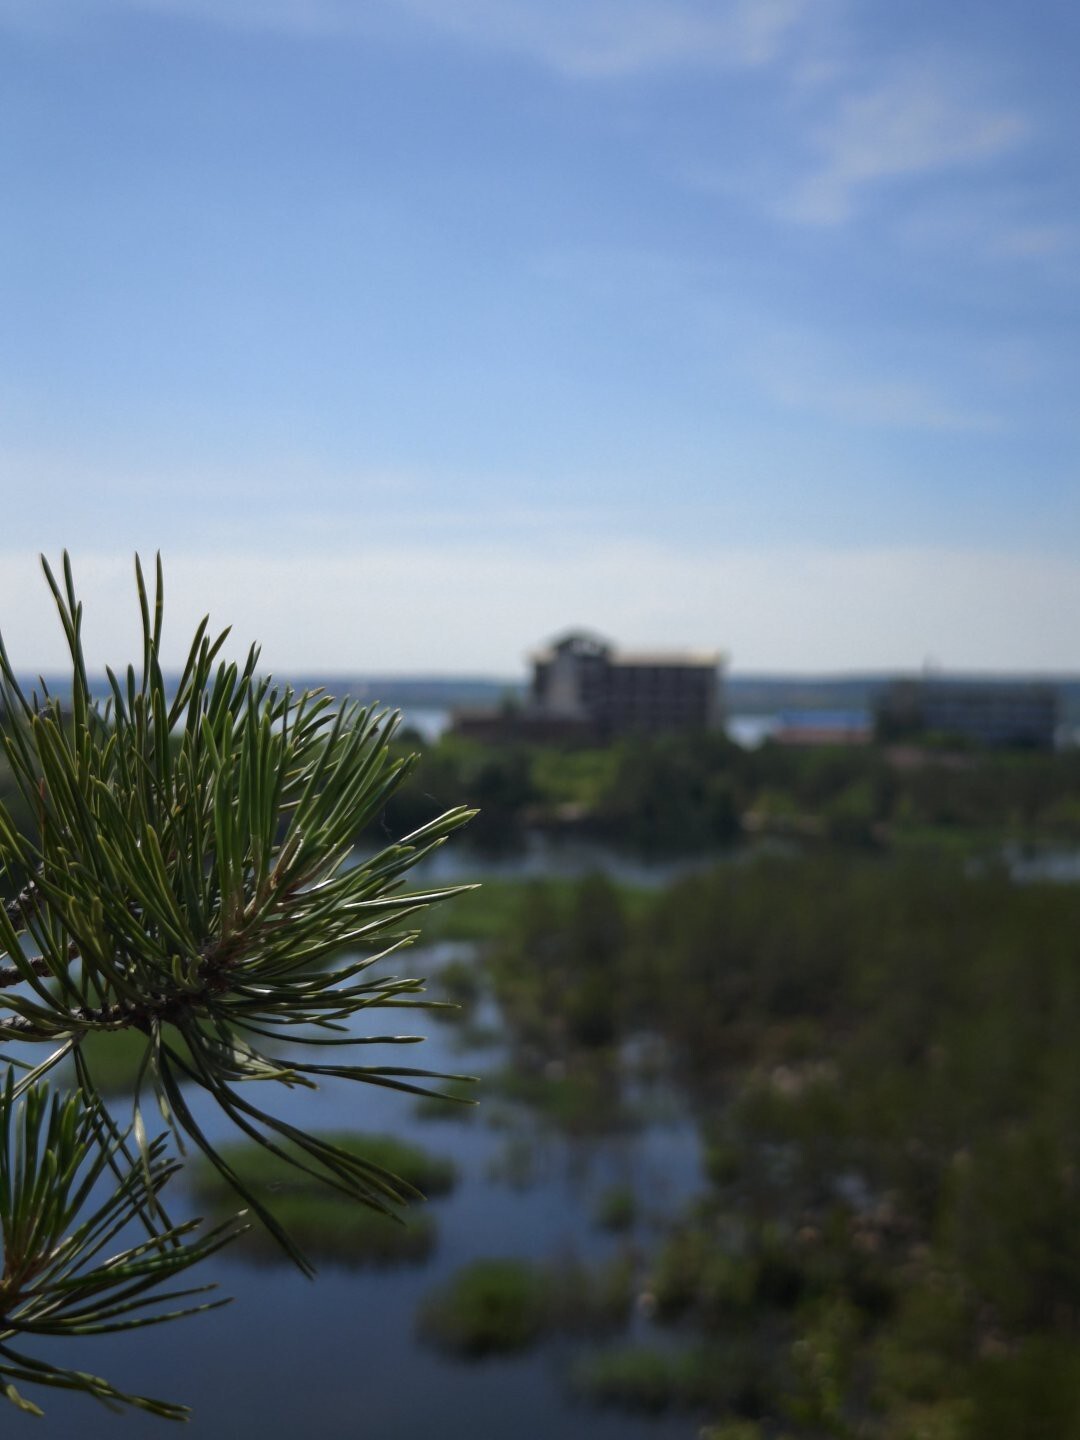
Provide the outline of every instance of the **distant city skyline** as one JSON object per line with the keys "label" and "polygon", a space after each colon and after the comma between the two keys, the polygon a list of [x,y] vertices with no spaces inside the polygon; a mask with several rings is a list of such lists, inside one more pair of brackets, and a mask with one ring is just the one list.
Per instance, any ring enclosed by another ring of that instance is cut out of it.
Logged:
{"label": "distant city skyline", "polygon": [[93,665],[132,659],[137,631],[131,555],[165,554],[167,662],[176,664],[200,615],[234,627],[237,654],[256,638],[274,672],[519,674],[527,649],[575,625],[598,629],[628,648],[719,648],[737,673],[945,670],[1080,671],[1080,263],[1080,154],[1074,72],[1080,15],[1062,0],[861,7],[852,0],[87,0],[0,0],[0,151],[7,221],[0,234],[5,310],[0,340],[0,626],[17,667],[55,669],[64,649],[35,555],[72,549]]}

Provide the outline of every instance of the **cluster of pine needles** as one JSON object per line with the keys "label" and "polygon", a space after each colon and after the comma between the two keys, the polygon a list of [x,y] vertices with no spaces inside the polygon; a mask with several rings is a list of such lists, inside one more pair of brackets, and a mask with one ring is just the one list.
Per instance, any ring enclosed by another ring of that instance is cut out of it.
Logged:
{"label": "cluster of pine needles", "polygon": [[[123,1393],[99,1378],[23,1353],[34,1336],[88,1335],[151,1324],[224,1302],[196,1299],[202,1288],[172,1289],[174,1278],[233,1238],[240,1221],[204,1234],[170,1220],[159,1194],[191,1146],[202,1152],[236,1193],[237,1203],[305,1273],[312,1266],[264,1201],[210,1141],[198,1117],[200,1091],[248,1139],[361,1204],[394,1214],[411,1196],[410,1188],[372,1162],[286,1121],[250,1098],[253,1080],[310,1088],[331,1077],[423,1094],[450,1078],[414,1066],[357,1064],[356,1046],[416,1043],[416,1034],[366,1033],[359,1012],[426,1006],[421,981],[386,975],[378,964],[413,939],[420,912],[455,890],[409,890],[409,871],[471,816],[459,807],[366,858],[357,858],[356,837],[371,830],[416,760],[391,746],[397,716],[314,692],[300,694],[260,677],[255,646],[242,664],[220,658],[229,631],[212,638],[201,622],[178,680],[167,683],[160,661],[164,585],[159,557],[152,598],[136,560],[143,647],[141,667],[107,673],[108,696],[94,697],[83,654],[82,613],[66,554],[61,581],[42,560],[72,660],[69,692],[23,691],[0,639],[0,742],[21,800],[22,825],[0,805],[0,1065],[0,1237],[0,1389],[23,1409],[37,1411],[15,1386],[30,1383],[82,1390],[107,1403],[127,1403],[176,1419],[184,1407]],[[130,1115],[105,1104],[83,1043],[89,1035],[122,1030],[142,1037]],[[50,1094],[49,1073],[63,1064],[74,1085],[65,1095]]]}

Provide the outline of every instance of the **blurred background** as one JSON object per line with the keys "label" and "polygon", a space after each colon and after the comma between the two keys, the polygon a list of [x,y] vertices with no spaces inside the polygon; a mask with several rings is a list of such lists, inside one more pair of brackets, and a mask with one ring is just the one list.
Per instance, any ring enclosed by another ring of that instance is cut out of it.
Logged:
{"label": "blurred background", "polygon": [[[949,1439],[1080,1435],[1080,1061],[1080,750],[1080,486],[1076,485],[1078,320],[1077,13],[1063,3],[858,6],[851,0],[117,0],[0,0],[0,276],[0,623],[16,669],[62,686],[63,641],[36,558],[71,549],[94,668],[138,658],[132,552],[165,558],[167,659],[178,666],[205,611],[277,677],[403,710],[398,746],[424,751],[417,773],[357,844],[360,855],[461,801],[481,807],[470,831],[428,862],[426,880],[485,883],[442,909],[402,964],[461,1010],[419,1015],[425,1065],[483,1076],[477,1108],[334,1091],[286,1101],[302,1124],[405,1139],[427,1202],[403,1231],[361,1225],[307,1197],[323,1269],[314,1287],[254,1245],[214,1263],[238,1305],[179,1327],[86,1346],[86,1367],[195,1405],[194,1435],[471,1436]],[[57,1398],[48,1407],[48,1434],[148,1434],[162,1423]],[[188,1204],[218,1204],[192,1167]]]}

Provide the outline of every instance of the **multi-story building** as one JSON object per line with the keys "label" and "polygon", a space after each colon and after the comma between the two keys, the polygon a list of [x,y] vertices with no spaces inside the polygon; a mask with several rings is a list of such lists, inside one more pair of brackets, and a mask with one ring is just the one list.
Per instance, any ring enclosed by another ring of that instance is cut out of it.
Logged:
{"label": "multi-story building", "polygon": [[532,657],[533,675],[528,712],[534,716],[585,726],[604,738],[636,731],[711,729],[722,724],[720,655],[679,653],[620,654],[604,639],[586,632],[569,632]]}
{"label": "multi-story building", "polygon": [[980,745],[1048,750],[1054,748],[1059,720],[1059,695],[1056,687],[1048,683],[934,678],[897,680],[887,685],[876,705],[878,732],[885,739],[929,733],[958,738]]}
{"label": "multi-story building", "polygon": [[532,681],[524,702],[497,709],[457,710],[452,725],[457,733],[484,740],[579,741],[594,742],[633,732],[685,731],[718,728],[723,724],[719,654],[660,653],[644,655],[620,654],[604,639],[587,632],[569,632],[532,656]]}

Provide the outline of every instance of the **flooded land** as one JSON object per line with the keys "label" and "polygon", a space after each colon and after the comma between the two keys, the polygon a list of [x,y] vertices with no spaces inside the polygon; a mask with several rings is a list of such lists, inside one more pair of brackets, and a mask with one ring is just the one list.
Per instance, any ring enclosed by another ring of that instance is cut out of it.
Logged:
{"label": "flooded land", "polygon": [[[349,1021],[355,1035],[424,1036],[397,1048],[402,1062],[445,1075],[423,1095],[330,1079],[318,1090],[274,1088],[283,1118],[344,1143],[422,1191],[401,1222],[358,1207],[275,1162],[207,1109],[199,1122],[319,1269],[311,1284],[259,1225],[205,1269],[236,1304],[165,1329],[77,1342],[80,1363],[153,1393],[181,1392],[194,1408],[193,1436],[477,1436],[754,1440],[824,1436],[945,1440],[1073,1432],[1080,1416],[1080,1156],[1077,1143],[1080,895],[1070,868],[1073,758],[966,759],[941,767],[937,789],[924,783],[939,758],[892,772],[882,754],[774,756],[769,749],[673,779],[663,746],[651,756],[658,837],[684,807],[696,845],[620,846],[582,810],[574,826],[539,826],[535,780],[503,809],[504,838],[481,849],[457,843],[431,857],[413,884],[482,883],[432,910],[418,941],[378,963],[394,974],[424,977],[437,1009],[405,1008]],[[51,1396],[47,1434],[148,1435],[164,1422]],[[212,1169],[194,1155],[176,1184],[173,1209],[219,1218],[237,1206]],[[528,758],[475,753],[455,783],[492,790]],[[103,1084],[130,1085],[130,1055],[107,1035],[88,1053]],[[595,774],[614,759],[576,756],[565,763],[602,811],[613,788]],[[818,816],[820,825],[746,825],[771,804],[773,814]],[[1050,1430],[1016,1429],[1015,1415],[1043,1417]],[[393,1045],[378,1045],[371,1063],[399,1063]],[[400,808],[438,803],[429,786]],[[557,773],[545,756],[532,773]]]}

